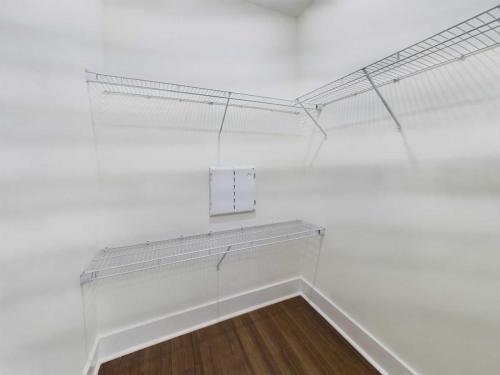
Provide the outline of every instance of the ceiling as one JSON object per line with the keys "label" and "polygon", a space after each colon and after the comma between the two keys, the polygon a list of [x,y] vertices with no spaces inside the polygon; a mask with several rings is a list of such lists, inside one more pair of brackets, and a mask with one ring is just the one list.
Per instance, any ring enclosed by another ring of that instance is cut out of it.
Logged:
{"label": "ceiling", "polygon": [[258,5],[264,7],[280,12],[293,17],[299,16],[314,0],[245,0]]}

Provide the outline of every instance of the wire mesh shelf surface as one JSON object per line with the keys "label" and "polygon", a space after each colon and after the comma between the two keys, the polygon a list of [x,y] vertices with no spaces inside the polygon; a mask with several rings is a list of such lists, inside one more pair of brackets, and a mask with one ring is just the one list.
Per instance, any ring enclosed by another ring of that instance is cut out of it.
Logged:
{"label": "wire mesh shelf surface", "polygon": [[221,261],[226,255],[241,252],[259,247],[322,235],[325,229],[303,221],[296,220],[285,222],[255,226],[197,235],[175,238],[162,241],[152,242],[120,247],[103,249],[97,254],[80,276],[80,280],[82,284],[98,279],[113,277],[156,268],[215,257],[219,257]]}
{"label": "wire mesh shelf surface", "polygon": [[343,77],[320,87],[297,98],[301,102],[323,106],[373,89],[373,85],[379,87],[448,63],[466,58],[468,56],[496,47],[500,45],[500,5],[495,7],[400,51]]}
{"label": "wire mesh shelf surface", "polygon": [[[302,107],[294,100],[283,99],[221,90],[154,81],[134,78],[110,75],[92,72],[87,72],[87,82],[100,85],[102,89],[103,93],[110,95],[120,95],[150,98],[158,98],[183,102],[196,103],[217,106],[223,106],[253,109],[287,113],[294,115],[302,114]],[[309,109],[314,109],[314,107],[309,106]]]}

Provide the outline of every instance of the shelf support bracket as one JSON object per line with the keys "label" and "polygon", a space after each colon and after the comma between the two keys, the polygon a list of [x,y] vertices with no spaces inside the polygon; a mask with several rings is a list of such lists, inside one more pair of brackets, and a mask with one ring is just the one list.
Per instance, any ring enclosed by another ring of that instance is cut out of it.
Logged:
{"label": "shelf support bracket", "polygon": [[89,272],[82,272],[80,276],[80,285],[83,285],[92,281],[96,278],[95,273],[96,272],[87,273]]}
{"label": "shelf support bracket", "polygon": [[402,127],[400,122],[383,96],[373,81],[370,75],[364,67],[362,70],[366,77],[372,87],[385,108],[396,125],[398,131],[402,138],[405,149],[406,152],[411,165],[415,168],[417,167],[416,159],[408,143]]}
{"label": "shelf support bracket", "polygon": [[228,246],[223,255],[217,264],[217,271],[221,270],[220,269],[220,266],[222,262],[231,248],[233,246]]}
{"label": "shelf support bracket", "polygon": [[223,116],[220,127],[218,135],[220,138],[223,128],[226,117],[227,112],[232,93],[230,92],[229,91],[227,100],[226,102],[224,111]]}
{"label": "shelf support bracket", "polygon": [[327,139],[327,134],[323,128],[322,128],[318,122],[314,117],[303,104],[303,103],[298,100],[297,101],[297,102],[304,111],[313,122],[316,126],[323,134],[325,139]]}

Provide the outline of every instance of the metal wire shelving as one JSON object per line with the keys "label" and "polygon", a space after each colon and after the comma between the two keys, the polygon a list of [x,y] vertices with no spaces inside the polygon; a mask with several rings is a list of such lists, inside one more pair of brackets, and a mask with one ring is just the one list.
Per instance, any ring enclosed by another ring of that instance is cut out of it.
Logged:
{"label": "metal wire shelving", "polygon": [[223,128],[228,107],[253,109],[297,115],[305,114],[326,138],[327,134],[313,114],[318,114],[322,107],[374,89],[381,87],[452,62],[463,60],[469,56],[500,46],[500,5],[473,17],[358,70],[298,97],[294,100],[277,98],[206,88],[112,75],[88,72],[86,78],[89,84],[98,85],[104,95],[118,95],[147,98],[156,98],[181,102],[196,103],[224,107],[222,119],[219,130],[219,136]]}
{"label": "metal wire shelving", "polygon": [[469,56],[500,46],[500,4],[467,20],[460,23],[417,43],[345,76],[322,86],[299,97],[299,101],[310,105],[324,106],[377,88],[446,64],[464,59]]}
{"label": "metal wire shelving", "polygon": [[121,96],[171,101],[171,102],[206,105],[221,108],[221,117],[218,129],[219,136],[221,135],[229,108],[233,109],[272,112],[276,114],[287,116],[291,116],[287,123],[297,123],[302,121],[300,116],[305,114],[320,131],[326,136],[326,134],[314,117],[313,112],[317,114],[317,106],[293,100],[215,89],[192,86],[112,75],[86,71],[86,78],[87,84],[101,94],[107,96]]}
{"label": "metal wire shelving", "polygon": [[97,254],[80,276],[81,285],[95,280],[125,275],[141,271],[145,271],[167,266],[207,259],[218,258],[217,271],[226,256],[247,251],[251,249],[317,236],[324,234],[324,228],[299,220],[228,230],[175,238],[162,241],[152,242],[120,247],[103,249]]}
{"label": "metal wire shelving", "polygon": [[[303,108],[297,101],[257,95],[184,85],[157,81],[111,75],[87,71],[86,74],[87,83],[99,85],[103,93],[109,95],[117,95],[132,96],[148,98],[159,98],[167,100],[228,107],[247,108],[259,110],[265,110],[273,112],[280,112],[298,115],[303,113]],[[316,108],[313,106],[307,106],[311,110]]]}

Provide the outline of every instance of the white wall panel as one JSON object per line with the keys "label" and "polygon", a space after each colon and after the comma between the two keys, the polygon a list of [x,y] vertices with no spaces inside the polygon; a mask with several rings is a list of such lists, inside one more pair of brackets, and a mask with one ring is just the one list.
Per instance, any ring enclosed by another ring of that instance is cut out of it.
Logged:
{"label": "white wall panel", "polygon": [[[500,232],[500,203],[498,174],[494,171],[500,162],[500,133],[497,125],[500,114],[500,52],[496,49],[384,87],[380,90],[400,121],[419,165],[415,171],[408,163],[400,136],[386,110],[373,92],[333,104],[323,109],[319,122],[329,131],[328,141],[323,144],[307,177],[307,190],[314,191],[306,210],[314,221],[324,224],[327,229],[318,276],[318,287],[365,328],[418,372],[424,374],[496,374],[500,366],[496,350],[500,343],[500,338],[496,333],[500,320],[500,301],[496,296],[499,285],[494,270],[499,262]],[[319,1],[299,19],[301,66],[305,86],[312,88],[351,72],[496,5],[496,1],[420,1],[411,3],[387,0],[378,2],[362,1]]]}

